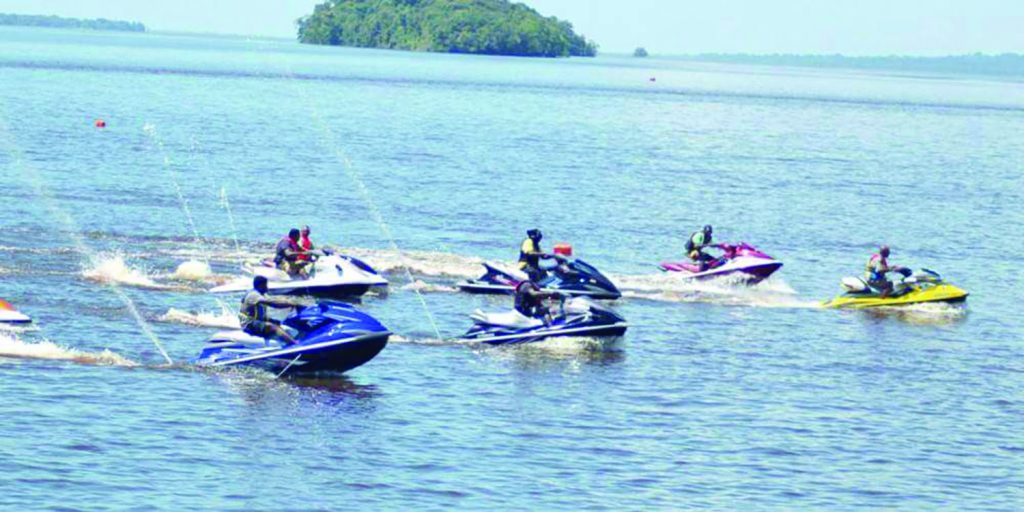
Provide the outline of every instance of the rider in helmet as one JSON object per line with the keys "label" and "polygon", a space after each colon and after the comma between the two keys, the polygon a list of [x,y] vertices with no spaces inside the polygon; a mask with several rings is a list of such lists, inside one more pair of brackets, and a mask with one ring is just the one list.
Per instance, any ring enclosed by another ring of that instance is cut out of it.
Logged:
{"label": "rider in helmet", "polygon": [[687,241],[686,246],[688,257],[699,265],[699,270],[703,272],[708,269],[709,263],[715,259],[703,251],[705,248],[714,246],[712,242],[713,229],[711,225],[705,225],[702,230],[694,232]]}
{"label": "rider in helmet", "polygon": [[537,282],[541,281],[546,277],[547,273],[540,265],[540,259],[551,259],[551,255],[545,253],[541,250],[540,243],[543,237],[542,232],[538,229],[532,229],[527,231],[527,237],[521,244],[519,260],[519,268],[525,272],[531,281]]}
{"label": "rider in helmet", "polygon": [[269,339],[275,337],[280,338],[290,345],[297,342],[276,320],[271,319],[268,314],[267,307],[280,308],[291,308],[296,305],[288,300],[267,295],[268,289],[267,277],[258,275],[253,278],[253,290],[247,293],[242,300],[239,315],[242,330],[248,334]]}
{"label": "rider in helmet", "polygon": [[899,271],[901,267],[890,265],[888,259],[890,252],[890,248],[886,245],[882,245],[877,253],[872,255],[866,265],[865,274],[865,280],[871,287],[881,291],[880,298],[886,298],[893,290],[893,284],[885,275],[890,272]]}

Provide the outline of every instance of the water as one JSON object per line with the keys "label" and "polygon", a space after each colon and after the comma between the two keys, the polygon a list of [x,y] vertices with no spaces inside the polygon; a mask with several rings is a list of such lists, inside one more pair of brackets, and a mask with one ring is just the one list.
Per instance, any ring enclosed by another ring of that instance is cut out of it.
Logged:
{"label": "water", "polygon": [[[722,65],[653,59],[529,60],[304,47],[286,42],[0,28],[0,203],[0,294],[36,319],[36,328],[0,334],[0,471],[4,507],[337,509],[357,502],[361,508],[666,509],[901,509],[1016,510],[1024,506],[1020,292],[1024,89],[1014,80]],[[364,307],[399,335],[377,359],[337,380],[277,380],[263,373],[198,371],[186,365],[207,335],[233,322],[234,298],[222,304],[203,290],[238,274],[239,260],[260,255],[289,227],[312,224],[314,241],[336,243],[387,272],[392,293],[367,298]],[[511,261],[525,229],[536,226],[612,276],[627,292],[615,306],[633,325],[620,348],[598,352],[585,340],[510,349],[487,349],[456,343],[473,309],[505,307],[507,300],[460,295],[453,284],[478,273],[480,261]],[[902,312],[834,312],[817,308],[881,241],[892,245],[897,263],[933,268],[972,293],[967,310],[923,306]],[[750,241],[787,263],[776,279],[754,289],[679,283],[654,271],[656,262],[681,256],[684,236],[708,222],[722,239]],[[169,365],[125,306],[131,303],[175,363]],[[438,339],[414,291],[422,293],[444,339]]]}

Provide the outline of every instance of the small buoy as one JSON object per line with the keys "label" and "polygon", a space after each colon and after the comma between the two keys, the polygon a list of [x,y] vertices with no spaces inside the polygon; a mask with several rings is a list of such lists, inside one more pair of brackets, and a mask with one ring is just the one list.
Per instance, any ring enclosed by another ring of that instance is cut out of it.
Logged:
{"label": "small buoy", "polygon": [[95,127],[98,128],[105,128],[106,126],[106,122],[102,119],[97,119],[95,122]]}
{"label": "small buoy", "polygon": [[648,80],[651,82],[656,82],[656,77],[652,77]]}

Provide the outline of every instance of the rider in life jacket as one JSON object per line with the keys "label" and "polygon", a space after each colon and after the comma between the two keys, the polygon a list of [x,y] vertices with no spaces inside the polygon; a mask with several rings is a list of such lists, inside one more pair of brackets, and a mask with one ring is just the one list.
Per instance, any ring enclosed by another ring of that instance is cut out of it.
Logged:
{"label": "rider in life jacket", "polygon": [[242,300],[239,315],[242,330],[248,334],[268,339],[275,337],[282,339],[288,344],[295,344],[296,340],[275,320],[271,319],[268,314],[267,307],[282,308],[291,308],[296,305],[286,299],[267,296],[268,286],[267,278],[263,276],[256,276],[253,280],[253,290],[247,293]]}
{"label": "rider in life jacket", "polygon": [[701,231],[694,232],[687,241],[685,246],[689,258],[699,265],[699,271],[703,272],[707,270],[710,263],[714,258],[703,251],[708,247],[713,247],[712,240],[713,229],[711,225],[705,225]]}
{"label": "rider in life jacket", "polygon": [[300,276],[306,278],[308,275],[306,268],[311,262],[307,260],[303,261],[298,258],[304,253],[303,249],[299,246],[298,242],[300,235],[300,230],[292,228],[289,232],[288,236],[281,239],[276,246],[274,262],[278,268],[293,277]]}
{"label": "rider in life jacket", "polygon": [[532,281],[523,281],[518,284],[515,290],[514,307],[517,312],[529,318],[535,318],[542,319],[549,325],[551,321],[550,311],[544,304],[544,299],[560,295],[558,292],[548,292],[542,291],[538,285]]}
{"label": "rider in life jacket", "polygon": [[551,259],[551,255],[545,253],[541,250],[540,245],[543,235],[539,229],[532,229],[527,231],[527,237],[521,244],[519,260],[519,268],[525,272],[531,281],[537,282],[541,281],[546,277],[547,273],[540,265],[540,259]]}
{"label": "rider in life jacket", "polygon": [[299,254],[297,257],[299,261],[312,261],[312,255],[308,254],[315,249],[309,237],[311,231],[309,225],[304,225],[300,232],[300,239],[298,242],[299,247],[306,254]]}
{"label": "rider in life jacket", "polygon": [[881,291],[881,298],[886,298],[893,290],[893,284],[885,275],[890,272],[898,271],[900,267],[889,265],[888,258],[890,254],[890,248],[886,245],[882,245],[878,252],[872,255],[867,262],[865,270],[865,280],[871,287]]}

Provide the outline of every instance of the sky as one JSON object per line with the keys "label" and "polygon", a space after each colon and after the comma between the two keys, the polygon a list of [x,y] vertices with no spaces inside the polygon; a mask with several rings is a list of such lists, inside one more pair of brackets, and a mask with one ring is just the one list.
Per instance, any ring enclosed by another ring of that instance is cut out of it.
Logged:
{"label": "sky", "polygon": [[[573,23],[578,32],[599,43],[603,52],[629,52],[640,45],[658,54],[733,53],[769,54],[774,53],[870,55],[944,55],[980,52],[985,53],[1024,52],[1024,0],[528,0],[524,2],[546,15],[553,15]],[[294,19],[311,12],[319,0],[0,0],[0,12],[114,19],[143,22],[151,30],[199,32],[295,37]]]}

